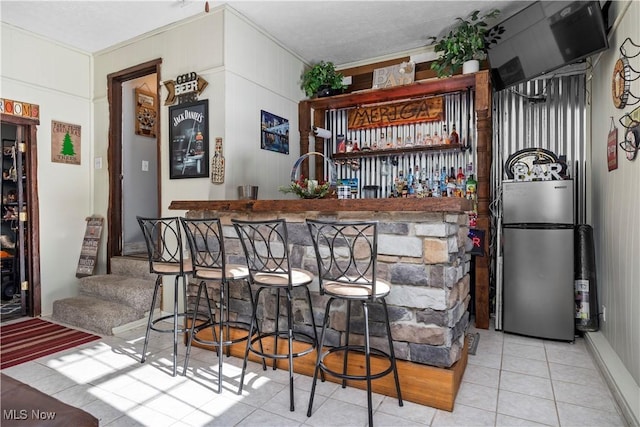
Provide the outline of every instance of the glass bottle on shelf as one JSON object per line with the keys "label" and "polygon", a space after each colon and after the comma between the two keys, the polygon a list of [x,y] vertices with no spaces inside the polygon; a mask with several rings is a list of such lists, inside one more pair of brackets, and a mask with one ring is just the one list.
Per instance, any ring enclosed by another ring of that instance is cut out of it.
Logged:
{"label": "glass bottle on shelf", "polygon": [[447,125],[445,124],[443,124],[442,133],[442,143],[447,144],[447,145],[451,143],[449,135],[447,131]]}
{"label": "glass bottle on shelf", "polygon": [[432,144],[430,145],[441,145],[442,143],[442,141],[436,130],[432,138]]}
{"label": "glass bottle on shelf", "polygon": [[439,174],[437,164],[435,168],[436,169],[432,169],[432,196],[435,197],[440,197],[440,176]]}
{"label": "glass bottle on shelf", "polygon": [[445,197],[447,194],[447,174],[446,167],[443,166],[440,173],[440,192],[442,197]]}
{"label": "glass bottle on shelf", "polygon": [[457,133],[455,124],[456,123],[452,124],[452,129],[450,137],[450,143],[453,144],[459,144],[460,142],[458,133]]}

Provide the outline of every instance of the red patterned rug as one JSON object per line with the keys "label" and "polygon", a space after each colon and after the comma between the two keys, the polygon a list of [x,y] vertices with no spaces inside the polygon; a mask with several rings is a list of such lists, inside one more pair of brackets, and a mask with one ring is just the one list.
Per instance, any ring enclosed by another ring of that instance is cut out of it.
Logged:
{"label": "red patterned rug", "polygon": [[99,339],[99,336],[73,329],[37,318],[0,326],[0,370],[13,366]]}

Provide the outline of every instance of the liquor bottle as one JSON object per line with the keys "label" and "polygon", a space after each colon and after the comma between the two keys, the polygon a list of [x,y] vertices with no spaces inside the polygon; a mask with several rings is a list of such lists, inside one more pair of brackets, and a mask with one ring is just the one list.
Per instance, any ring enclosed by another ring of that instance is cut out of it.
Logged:
{"label": "liquor bottle", "polygon": [[452,129],[450,137],[450,143],[453,144],[459,144],[459,142],[460,142],[458,133],[457,133],[455,124],[456,123],[452,124]]}
{"label": "liquor bottle", "polygon": [[432,170],[432,177],[433,175],[432,182],[432,196],[435,197],[440,197],[440,177],[438,172],[437,171],[437,165],[436,168]]}
{"label": "liquor bottle", "polygon": [[473,174],[469,176],[469,177],[466,181],[466,198],[472,200],[476,199],[475,198],[476,191],[477,187],[477,183],[475,179]]}
{"label": "liquor bottle", "polygon": [[458,170],[457,177],[456,175],[456,180],[458,185],[464,185],[465,183],[465,175],[462,167],[459,167]]}
{"label": "liquor bottle", "polygon": [[462,166],[458,168],[458,173],[456,177],[456,197],[463,197],[465,196],[466,188],[466,178],[464,174]]}
{"label": "liquor bottle", "polygon": [[447,131],[447,125],[445,124],[443,124],[442,133],[442,143],[447,144],[451,144],[450,137]]}
{"label": "liquor bottle", "polygon": [[443,166],[441,170],[440,177],[440,192],[442,197],[446,197],[448,175],[447,177],[446,167]]}

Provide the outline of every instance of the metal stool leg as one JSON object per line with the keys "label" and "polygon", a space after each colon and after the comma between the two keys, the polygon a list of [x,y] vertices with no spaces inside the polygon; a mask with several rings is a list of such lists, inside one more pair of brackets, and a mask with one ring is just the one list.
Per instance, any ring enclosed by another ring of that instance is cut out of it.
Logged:
{"label": "metal stool leg", "polygon": [[398,372],[394,349],[393,345],[393,341],[392,337],[386,300],[382,298],[382,304],[384,309],[386,326],[388,338],[391,363],[392,363],[395,381],[399,404],[399,406],[403,407],[403,402],[401,392]]}
{"label": "metal stool leg", "polygon": [[364,316],[364,326],[365,330],[364,334],[365,344],[365,361],[366,371],[367,393],[368,414],[369,426],[373,427],[372,403],[371,380],[371,360],[370,344],[369,325],[368,304],[363,301],[362,304]]}
{"label": "metal stool leg", "polygon": [[154,288],[154,292],[150,309],[150,312],[148,318],[147,326],[141,359],[141,363],[144,363],[146,359],[146,355],[150,333],[153,320],[154,311],[157,300],[158,291],[162,281],[162,276],[157,276],[156,282]]}
{"label": "metal stool leg", "polygon": [[313,402],[315,394],[315,390],[320,369],[323,355],[322,352],[324,341],[326,327],[328,326],[330,309],[331,305],[335,298],[330,298],[326,306],[320,338],[317,349],[316,348],[317,354],[316,363],[314,371],[310,396],[307,414],[308,417],[311,417],[312,413]]}

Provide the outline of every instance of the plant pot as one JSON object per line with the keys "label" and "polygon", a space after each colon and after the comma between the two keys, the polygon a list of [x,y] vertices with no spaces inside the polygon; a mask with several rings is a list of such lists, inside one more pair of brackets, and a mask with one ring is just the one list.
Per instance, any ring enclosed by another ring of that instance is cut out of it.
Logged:
{"label": "plant pot", "polygon": [[479,71],[479,60],[468,60],[463,63],[462,70],[462,74],[467,74],[474,73]]}
{"label": "plant pot", "polygon": [[331,96],[332,95],[331,91],[332,89],[328,86],[321,86],[316,93],[316,97],[320,98],[323,97]]}

